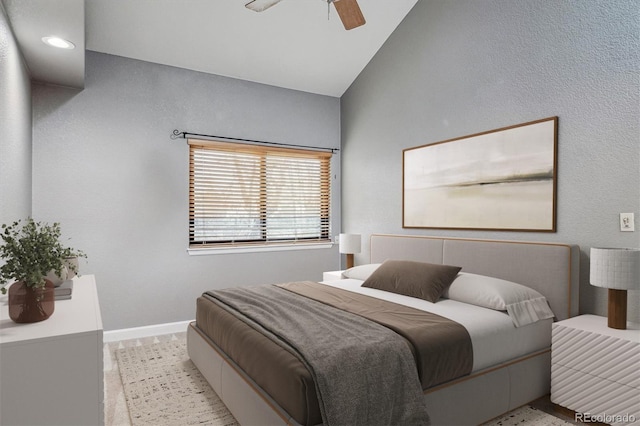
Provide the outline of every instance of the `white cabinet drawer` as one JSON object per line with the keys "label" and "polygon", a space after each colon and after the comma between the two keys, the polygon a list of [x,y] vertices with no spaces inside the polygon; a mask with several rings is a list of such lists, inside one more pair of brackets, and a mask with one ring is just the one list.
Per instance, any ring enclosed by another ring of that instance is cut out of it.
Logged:
{"label": "white cabinet drawer", "polygon": [[636,421],[640,422],[640,393],[638,389],[595,376],[557,364],[552,364],[551,395],[551,401],[576,412],[580,415],[588,414],[592,416],[603,416],[603,422],[615,425],[624,425]]}
{"label": "white cabinet drawer", "polygon": [[552,332],[552,363],[560,365],[632,387],[640,390],[640,345],[635,342],[611,336],[575,328],[559,326],[555,323]]}

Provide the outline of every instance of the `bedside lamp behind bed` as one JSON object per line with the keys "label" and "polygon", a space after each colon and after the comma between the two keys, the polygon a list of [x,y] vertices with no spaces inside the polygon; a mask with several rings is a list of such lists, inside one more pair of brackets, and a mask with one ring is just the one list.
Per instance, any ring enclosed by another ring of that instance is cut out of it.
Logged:
{"label": "bedside lamp behind bed", "polygon": [[357,234],[339,234],[339,252],[342,254],[346,254],[346,268],[348,269],[354,266],[354,253],[360,253],[361,249],[361,235]]}

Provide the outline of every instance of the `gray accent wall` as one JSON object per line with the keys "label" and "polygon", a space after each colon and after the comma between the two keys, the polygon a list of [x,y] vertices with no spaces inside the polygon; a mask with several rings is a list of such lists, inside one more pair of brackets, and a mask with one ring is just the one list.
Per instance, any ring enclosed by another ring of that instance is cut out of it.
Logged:
{"label": "gray accent wall", "polygon": [[[339,261],[337,247],[323,249],[196,256],[188,256],[188,146],[184,139],[169,139],[173,130],[284,143],[336,148],[340,147],[340,102],[338,98],[316,95],[88,51],[86,57],[85,89],[81,91],[33,84],[33,137],[34,141],[33,214],[42,220],[61,222],[63,232],[71,245],[86,252],[89,259],[81,264],[81,273],[95,273],[105,329],[110,330],[194,319],[196,297],[208,289],[303,280],[320,280],[323,271],[338,269]],[[333,193],[334,233],[339,232],[340,216],[340,158],[336,154],[334,164],[335,189]]]}
{"label": "gray accent wall", "polygon": [[0,3],[0,224],[10,223],[17,219],[24,218],[32,214],[32,129],[31,94],[29,73],[12,31],[2,3]]}
{"label": "gray accent wall", "polygon": [[[356,256],[356,265],[369,262],[367,243],[370,233],[391,233],[572,243],[581,246],[580,312],[606,315],[607,290],[589,285],[589,247],[640,247],[640,11],[637,1],[548,0],[420,0],[342,98],[342,231],[363,234],[363,252]],[[557,233],[543,233],[413,229],[402,229],[402,150],[552,116],[559,116],[558,155]],[[629,292],[629,320],[640,321],[640,291]],[[635,212],[635,233],[619,231],[620,212]]]}

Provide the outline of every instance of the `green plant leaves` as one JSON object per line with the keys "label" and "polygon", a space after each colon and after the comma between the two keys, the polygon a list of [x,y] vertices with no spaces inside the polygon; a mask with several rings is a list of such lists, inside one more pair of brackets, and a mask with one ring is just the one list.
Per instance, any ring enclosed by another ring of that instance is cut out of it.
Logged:
{"label": "green plant leaves", "polygon": [[64,265],[64,259],[71,257],[87,257],[83,252],[72,248],[63,246],[60,240],[61,232],[60,223],[49,224],[42,222],[35,222],[32,218],[28,218],[23,225],[20,220],[9,225],[3,224],[0,236],[3,242],[0,248],[0,258],[4,259],[6,263],[0,267],[0,280],[2,284],[2,294],[6,292],[5,286],[10,280],[23,281],[28,286],[43,287],[45,283],[44,277],[52,269],[59,276]]}

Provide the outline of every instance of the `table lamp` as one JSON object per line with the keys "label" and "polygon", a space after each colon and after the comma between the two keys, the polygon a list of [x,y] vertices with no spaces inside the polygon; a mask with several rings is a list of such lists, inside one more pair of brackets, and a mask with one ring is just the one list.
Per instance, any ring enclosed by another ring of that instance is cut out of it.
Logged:
{"label": "table lamp", "polygon": [[608,288],[608,327],[616,329],[626,329],[627,317],[627,290],[640,290],[640,249],[614,248],[591,248],[590,255],[591,259],[590,276],[590,283],[595,286]]}
{"label": "table lamp", "polygon": [[347,269],[354,266],[354,253],[360,253],[361,249],[361,235],[357,234],[339,234],[339,252],[346,255],[346,265]]}

